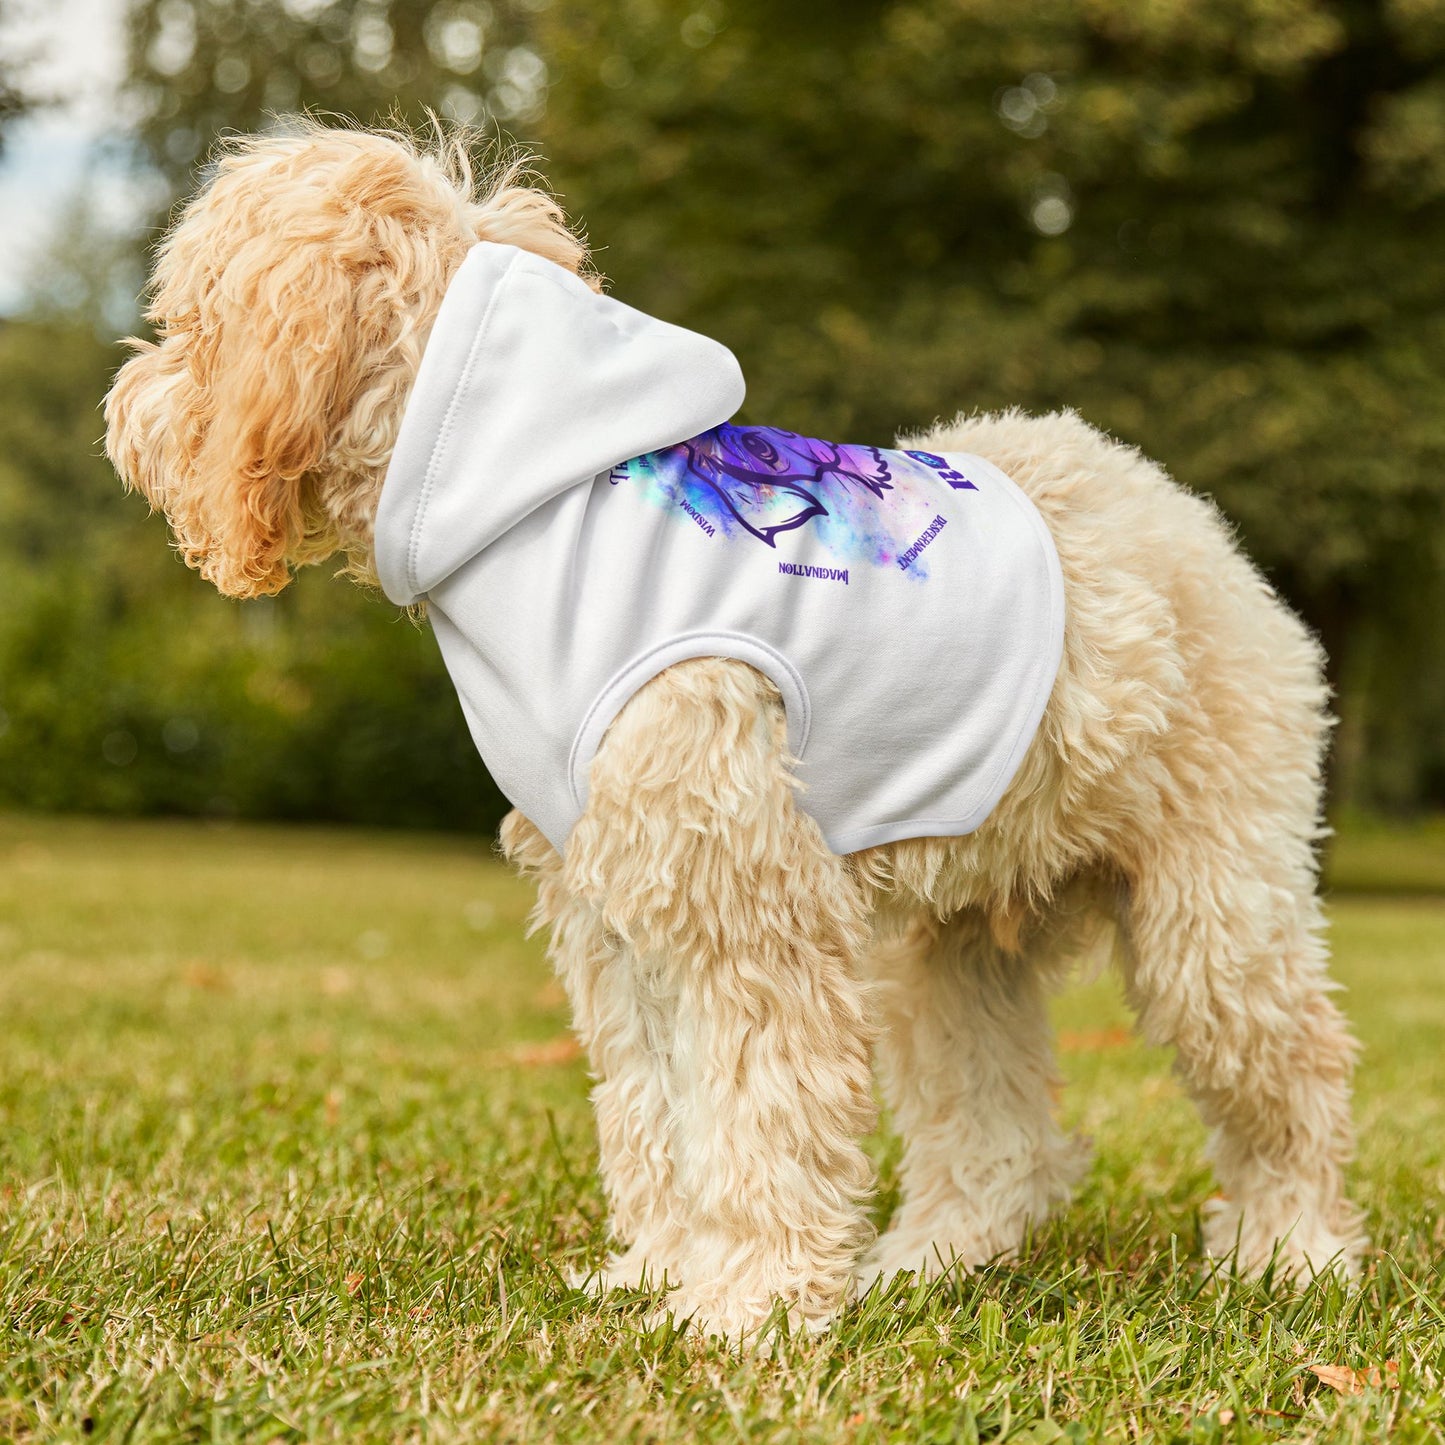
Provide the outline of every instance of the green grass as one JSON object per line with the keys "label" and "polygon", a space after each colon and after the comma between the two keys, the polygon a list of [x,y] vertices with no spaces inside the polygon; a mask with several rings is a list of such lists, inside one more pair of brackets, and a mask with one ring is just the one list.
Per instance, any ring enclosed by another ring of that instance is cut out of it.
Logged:
{"label": "green grass", "polygon": [[[348,833],[0,818],[0,1438],[144,1440],[1073,1440],[1445,1440],[1445,1315],[1438,1261],[1445,1250],[1445,901],[1337,897],[1332,907],[1339,972],[1364,1048],[1358,1088],[1361,1144],[1354,1185],[1377,1243],[1362,1288],[1268,1289],[1216,1281],[1198,1260],[1198,1208],[1213,1186],[1200,1162],[1201,1130],[1159,1054],[1118,1039],[1127,1017],[1111,984],[1089,985],[1060,1001],[1068,1118],[1094,1136],[1098,1160],[1075,1205],[1031,1240],[1019,1264],[931,1288],[902,1288],[852,1309],[825,1339],[782,1343],[772,1359],[740,1358],[686,1336],[643,1329],[641,1297],[597,1303],[566,1284],[567,1270],[601,1250],[602,1218],[583,1068],[549,1043],[565,1036],[566,1006],[522,927],[530,896],[478,843]],[[1313,1363],[1380,1369],[1399,1386],[1340,1397],[1311,1373]],[[880,1141],[886,1203],[893,1152]]]}

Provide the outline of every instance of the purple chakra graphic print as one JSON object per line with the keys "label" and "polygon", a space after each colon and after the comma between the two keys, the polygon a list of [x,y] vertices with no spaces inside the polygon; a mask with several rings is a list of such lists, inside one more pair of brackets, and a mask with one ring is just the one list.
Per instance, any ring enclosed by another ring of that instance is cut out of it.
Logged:
{"label": "purple chakra graphic print", "polygon": [[[976,490],[974,483],[937,454],[841,444],[801,436],[781,429],[724,424],[701,435],[619,465],[611,472],[611,484],[636,484],[653,504],[675,509],[680,517],[710,537],[746,540],[772,549],[780,557],[794,550],[789,544],[802,532],[840,562],[896,568],[922,580],[928,573],[921,552],[947,524],[938,511],[940,481],[955,491]],[[801,570],[786,565],[783,571],[805,576]]]}

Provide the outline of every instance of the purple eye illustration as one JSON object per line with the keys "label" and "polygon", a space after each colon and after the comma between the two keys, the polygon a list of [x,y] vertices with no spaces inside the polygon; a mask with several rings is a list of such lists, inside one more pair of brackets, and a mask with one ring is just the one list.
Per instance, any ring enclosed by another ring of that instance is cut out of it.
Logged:
{"label": "purple eye illustration", "polygon": [[878,499],[893,489],[889,464],[879,448],[845,447],[774,428],[722,426],[682,444],[690,474],[713,493],[720,504],[744,529],[772,547],[778,535],[831,513],[824,499],[831,487],[864,488]]}
{"label": "purple eye illustration", "polygon": [[[705,485],[743,528],[771,547],[775,547],[777,535],[804,525],[814,517],[827,515],[827,509],[819,498],[803,486],[777,475],[770,467],[781,463],[780,455],[764,438],[757,438],[758,446],[772,456],[769,471],[726,461],[714,453],[696,446],[697,439],[685,443],[690,472]],[[754,452],[744,441],[744,448],[762,460],[763,451]]]}
{"label": "purple eye illustration", "polygon": [[755,538],[780,556],[805,558],[816,553],[898,571],[900,557],[908,578],[925,581],[930,569],[918,555],[941,528],[936,491],[939,480],[955,490],[977,490],[973,482],[949,465],[949,459],[927,451],[897,452],[812,438],[779,428],[724,424],[689,439],[679,441],[614,468],[613,482],[635,478],[648,499],[696,522],[709,539]]}
{"label": "purple eye illustration", "polygon": [[[844,529],[854,524],[841,520],[862,513],[876,518],[875,503],[890,501],[896,490],[889,454],[876,447],[844,445],[806,437],[783,429],[724,425],[663,450],[658,457],[675,457],[683,463],[684,486],[692,489],[694,502],[728,529],[733,523],[768,546],[777,547],[777,538],[818,518],[834,518]],[[888,528],[881,518],[868,525]]]}
{"label": "purple eye illustration", "polygon": [[780,470],[783,466],[783,461],[777,449],[764,434],[756,430],[749,430],[742,434],[741,443],[744,450],[763,464],[769,470]]}

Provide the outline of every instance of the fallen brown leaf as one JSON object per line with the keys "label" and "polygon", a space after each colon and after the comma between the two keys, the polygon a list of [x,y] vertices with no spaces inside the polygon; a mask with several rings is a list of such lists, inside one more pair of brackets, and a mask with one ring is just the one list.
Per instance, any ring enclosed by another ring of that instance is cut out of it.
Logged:
{"label": "fallen brown leaf", "polygon": [[526,1067],[536,1067],[566,1064],[583,1056],[581,1046],[573,1035],[563,1035],[551,1040],[539,1043],[516,1045],[504,1055],[505,1062]]}
{"label": "fallen brown leaf", "polygon": [[206,963],[199,961],[192,961],[185,966],[182,975],[182,980],[187,986],[198,989],[217,992],[229,991],[230,982],[224,972]]}
{"label": "fallen brown leaf", "polygon": [[354,1297],[359,1291],[366,1277],[358,1271],[347,1275],[344,1281],[345,1288],[348,1295]]}
{"label": "fallen brown leaf", "polygon": [[1308,1368],[1323,1384],[1343,1395],[1360,1395],[1368,1388],[1399,1389],[1398,1362],[1392,1360],[1385,1363],[1383,1372],[1375,1367],[1364,1369],[1323,1364],[1312,1364]]}
{"label": "fallen brown leaf", "polygon": [[551,979],[536,994],[534,1002],[538,1007],[551,1009],[565,1006],[567,1002],[567,996],[563,987],[559,981]]}
{"label": "fallen brown leaf", "polygon": [[1058,1048],[1067,1052],[1104,1051],[1126,1047],[1134,1042],[1134,1035],[1126,1028],[1114,1027],[1105,1030],[1084,1032],[1063,1032],[1058,1035]]}

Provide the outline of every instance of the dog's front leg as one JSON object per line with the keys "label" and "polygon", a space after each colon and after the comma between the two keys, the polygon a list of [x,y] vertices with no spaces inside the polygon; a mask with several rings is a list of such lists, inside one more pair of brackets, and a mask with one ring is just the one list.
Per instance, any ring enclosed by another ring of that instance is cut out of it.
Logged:
{"label": "dog's front leg", "polygon": [[539,900],[531,922],[550,929],[549,957],[567,993],[575,1029],[596,1080],[591,1096],[597,1118],[600,1174],[609,1209],[608,1232],[618,1249],[601,1268],[580,1273],[577,1281],[599,1293],[614,1287],[654,1286],[677,1279],[677,1263],[688,1224],[677,1204],[668,1149],[669,1062],[676,989],[604,924],[602,912],[588,890],[571,888],[562,859],[530,820],[513,811],[504,821],[500,837],[506,858],[537,883]]}
{"label": "dog's front leg", "polygon": [[653,1214],[664,1219],[670,1312],[705,1331],[737,1340],[757,1332],[781,1299],[795,1325],[822,1327],[846,1298],[856,1257],[870,1234],[863,1207],[872,1174],[859,1142],[874,1120],[863,993],[853,965],[865,939],[865,899],[846,863],[828,851],[814,823],[796,808],[777,696],[760,674],[739,663],[704,659],[671,668],[641,691],[616,720],[593,766],[587,811],[567,842],[568,892],[591,907],[614,944],[611,962],[595,966],[613,1018],[629,1020],[646,1047],[630,1056],[655,1083],[615,1081],[628,1130],[603,1119],[604,1134],[628,1138],[630,1154],[650,1160],[647,1175],[665,1195]]}

